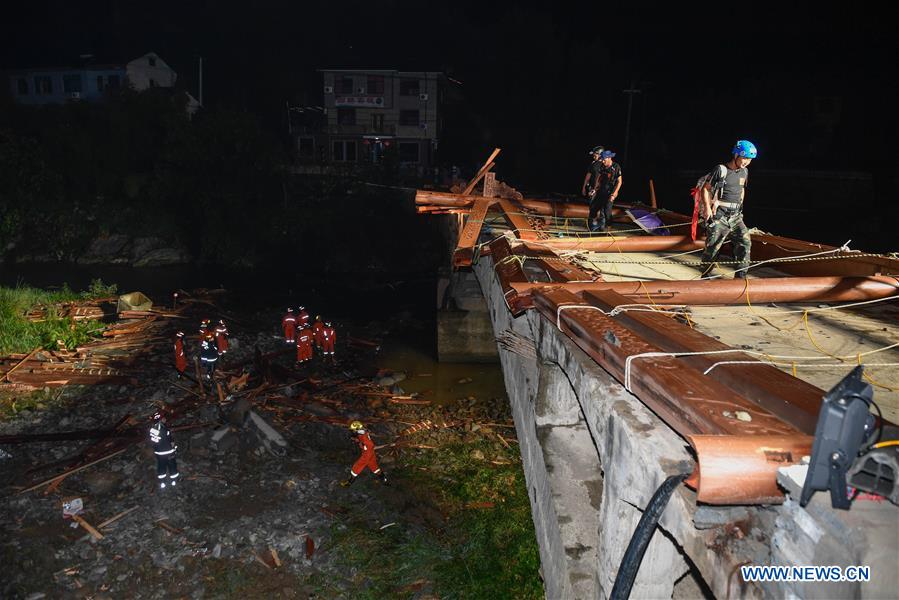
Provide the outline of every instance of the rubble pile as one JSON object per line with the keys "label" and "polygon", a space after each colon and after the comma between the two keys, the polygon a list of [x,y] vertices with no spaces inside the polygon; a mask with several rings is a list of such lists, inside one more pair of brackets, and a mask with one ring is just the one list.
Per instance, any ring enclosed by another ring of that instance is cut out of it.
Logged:
{"label": "rubble pile", "polygon": [[[182,293],[178,308],[129,317],[106,328],[104,339],[83,349],[34,352],[20,369],[39,370],[27,361],[64,364],[75,370],[80,360],[103,361],[118,368],[128,384],[106,380],[62,387],[64,408],[27,412],[0,425],[3,542],[0,557],[13,568],[0,586],[1,597],[51,597],[70,592],[132,597],[168,595],[199,597],[227,594],[220,570],[239,568],[295,590],[314,573],[341,575],[339,557],[327,550],[330,534],[360,497],[366,497],[366,515],[374,529],[401,520],[398,512],[409,508],[393,488],[370,498],[374,478],[345,492],[335,485],[346,475],[356,453],[345,428],[350,420],[363,419],[373,431],[382,462],[389,471],[408,453],[426,452],[444,444],[482,442],[506,446],[514,442],[514,430],[502,401],[485,404],[470,396],[451,409],[434,405],[422,394],[406,394],[400,386],[407,374],[387,371],[365,372],[355,364],[355,356],[378,351],[382,342],[347,335],[338,346],[339,362],[294,364],[294,351],[275,331],[269,315],[232,320],[231,346],[212,382],[188,372],[179,380],[173,368],[170,340],[178,329],[188,330],[204,316],[222,314],[216,295]],[[179,487],[160,491],[147,432],[153,413],[162,407],[178,445]],[[487,451],[477,450],[474,460],[494,461]],[[188,354],[194,355],[198,344],[188,342]]]}

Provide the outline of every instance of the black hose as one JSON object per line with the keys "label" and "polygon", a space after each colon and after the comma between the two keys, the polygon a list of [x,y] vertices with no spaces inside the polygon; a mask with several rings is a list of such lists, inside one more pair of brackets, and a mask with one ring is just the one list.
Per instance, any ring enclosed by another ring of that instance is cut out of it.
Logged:
{"label": "black hose", "polygon": [[656,491],[647,505],[630,541],[622,560],[610,596],[610,600],[627,600],[630,595],[636,576],[646,550],[661,516],[665,509],[674,490],[687,478],[689,474],[681,474],[668,477]]}

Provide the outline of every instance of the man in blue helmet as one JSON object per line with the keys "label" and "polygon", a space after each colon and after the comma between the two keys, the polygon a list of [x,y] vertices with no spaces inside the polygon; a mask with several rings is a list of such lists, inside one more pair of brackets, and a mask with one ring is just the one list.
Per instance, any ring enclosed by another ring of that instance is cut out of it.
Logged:
{"label": "man in blue helmet", "polygon": [[618,196],[622,183],[622,175],[621,168],[618,163],[612,162],[617,153],[605,149],[600,155],[600,166],[593,195],[591,199],[588,220],[588,225],[591,231],[608,231],[608,225],[611,221],[612,207],[613,203]]}
{"label": "man in blue helmet", "polygon": [[722,245],[727,241],[731,242],[737,267],[734,276],[745,280],[750,258],[751,239],[742,214],[746,186],[748,179],[748,166],[757,155],[757,149],[751,141],[739,140],[733,148],[731,161],[714,169],[702,188],[702,197],[707,233],[705,249],[701,260],[705,263],[703,277],[711,272]]}

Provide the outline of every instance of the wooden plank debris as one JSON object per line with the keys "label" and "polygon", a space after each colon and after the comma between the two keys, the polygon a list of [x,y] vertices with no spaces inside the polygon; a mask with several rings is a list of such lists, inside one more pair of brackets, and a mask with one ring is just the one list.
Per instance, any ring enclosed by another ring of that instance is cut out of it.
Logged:
{"label": "wooden plank debris", "polygon": [[73,520],[77,522],[80,526],[90,533],[90,535],[99,541],[105,537],[100,532],[89,523],[85,519],[79,515],[70,515]]}

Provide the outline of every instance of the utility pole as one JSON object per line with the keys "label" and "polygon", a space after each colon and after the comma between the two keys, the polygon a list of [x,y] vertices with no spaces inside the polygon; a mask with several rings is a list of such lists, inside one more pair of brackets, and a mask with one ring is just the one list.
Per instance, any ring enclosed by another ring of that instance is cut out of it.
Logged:
{"label": "utility pole", "polygon": [[633,80],[629,89],[624,89],[622,92],[628,94],[628,105],[626,121],[626,127],[624,148],[622,164],[627,166],[630,128],[632,112],[633,98],[635,94],[639,94],[642,90],[636,88],[636,80]]}

